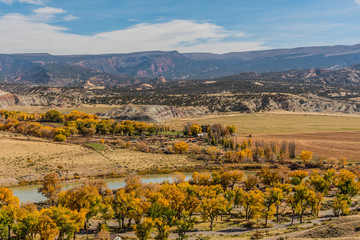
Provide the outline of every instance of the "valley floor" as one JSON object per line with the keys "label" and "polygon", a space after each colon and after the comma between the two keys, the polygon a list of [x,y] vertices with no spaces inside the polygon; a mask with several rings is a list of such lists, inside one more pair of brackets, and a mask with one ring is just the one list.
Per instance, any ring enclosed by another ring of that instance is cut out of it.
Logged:
{"label": "valley floor", "polygon": [[[38,181],[48,172],[56,171],[65,179],[74,177],[74,174],[84,177],[110,175],[124,175],[129,172],[146,172],[150,173],[164,170],[169,171],[175,171],[200,169],[205,166],[205,162],[201,160],[196,160],[189,155],[150,153],[145,153],[129,149],[115,148],[105,144],[103,149],[94,149],[85,145],[88,142],[98,143],[101,137],[77,140],[77,137],[64,143],[57,143],[53,141],[4,132],[0,132],[0,184],[8,186],[17,184],[23,181]],[[186,123],[208,124],[219,123],[225,125],[237,125],[237,136],[233,139],[240,142],[251,134],[254,142],[255,140],[271,142],[294,141],[297,146],[297,155],[303,150],[309,150],[314,152],[314,156],[339,158],[346,157],[350,163],[360,163],[360,115],[334,115],[287,113],[281,113],[265,113],[249,114],[237,113],[210,115],[197,118],[177,119],[168,122],[170,129],[181,130]],[[96,107],[95,111],[101,109]],[[102,108],[106,106],[97,106]]]}
{"label": "valley floor", "polygon": [[135,171],[153,171],[165,169],[172,170],[185,167],[194,167],[203,163],[200,161],[194,161],[186,155],[170,155],[151,153],[145,153],[133,150],[116,148],[113,149],[109,147],[101,151],[94,150],[81,144],[66,143],[58,143],[33,137],[28,137],[15,134],[0,132],[0,177],[0,185],[15,185],[20,181],[36,181],[41,179],[48,173],[54,171],[58,172],[63,178],[73,178],[75,173],[82,177],[87,177],[114,174],[119,175]]}

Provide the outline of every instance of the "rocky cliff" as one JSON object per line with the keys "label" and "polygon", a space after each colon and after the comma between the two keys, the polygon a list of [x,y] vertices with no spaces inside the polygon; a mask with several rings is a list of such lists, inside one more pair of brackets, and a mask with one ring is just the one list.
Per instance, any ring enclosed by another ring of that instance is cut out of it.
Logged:
{"label": "rocky cliff", "polygon": [[47,101],[48,100],[37,97],[27,96],[22,96],[5,92],[0,90],[0,108],[3,108],[11,106],[19,105],[23,106],[40,105],[47,105]]}
{"label": "rocky cliff", "polygon": [[189,108],[177,108],[172,106],[150,105],[146,106],[142,105],[134,105],[130,104],[122,107],[113,109],[99,114],[101,116],[105,117],[109,117],[121,120],[132,120],[136,121],[157,122],[164,122],[164,121],[176,118],[183,118],[199,116],[206,114],[206,108],[193,108],[195,107]]}
{"label": "rocky cliff", "polygon": [[124,54],[62,56],[55,56],[47,54],[18,54],[10,55],[0,54],[0,81],[19,83],[43,84],[54,86],[81,86],[92,77],[96,77],[104,82],[106,87],[135,82],[139,79],[132,79],[132,77],[152,79],[159,76],[163,76],[167,79],[199,79],[216,78],[246,72],[263,72],[286,71],[293,69],[307,69],[316,68],[339,69],[360,63],[360,44],[349,46],[337,46],[309,47],[289,49],[277,49],[261,51],[222,54],[196,53],[183,54],[176,51],[163,52],[165,51],[140,52]]}

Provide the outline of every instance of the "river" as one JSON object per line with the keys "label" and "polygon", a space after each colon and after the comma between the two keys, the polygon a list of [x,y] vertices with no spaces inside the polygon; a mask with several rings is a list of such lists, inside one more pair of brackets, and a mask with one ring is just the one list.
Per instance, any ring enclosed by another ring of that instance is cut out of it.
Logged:
{"label": "river", "polygon": [[[47,199],[37,191],[42,186],[39,184],[36,185],[29,185],[14,187],[9,188],[13,191],[13,195],[19,197],[20,202],[39,202]],[[174,180],[171,178],[175,175],[172,173],[167,174],[159,174],[145,175],[141,176],[142,183],[161,183],[165,181],[169,181],[170,183]],[[104,179],[110,189],[115,189],[120,188],[125,186],[125,176],[120,178],[108,178]],[[61,183],[62,190],[66,190],[82,184],[82,181],[72,181]],[[186,176],[185,180],[187,181],[191,179],[192,173],[186,172],[188,173],[182,173]],[[257,173],[254,171],[245,171],[245,177]]]}

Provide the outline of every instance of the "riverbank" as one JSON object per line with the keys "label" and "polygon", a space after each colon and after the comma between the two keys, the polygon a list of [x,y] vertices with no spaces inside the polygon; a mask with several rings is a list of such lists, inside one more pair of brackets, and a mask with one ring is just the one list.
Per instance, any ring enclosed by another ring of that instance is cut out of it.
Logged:
{"label": "riverbank", "polygon": [[39,138],[31,137],[18,134],[0,132],[0,150],[1,154],[0,159],[0,186],[11,186],[39,182],[50,172],[54,172],[58,173],[62,180],[68,180],[81,178],[98,177],[113,177],[124,176],[130,172],[147,173],[183,171],[191,171],[205,167],[206,163],[201,160],[196,160],[193,156],[182,154],[145,153],[131,149],[115,148],[108,147],[105,151],[99,151],[86,147],[82,144],[66,143],[59,143]]}
{"label": "riverbank", "polygon": [[0,157],[0,187],[13,187],[41,183],[44,176],[50,172],[56,172],[60,177],[62,181],[67,181],[92,178],[115,178],[124,177],[130,173],[136,173],[140,175],[159,174],[163,174],[175,172],[214,171],[222,168],[229,169],[257,169],[270,166],[265,164],[229,164],[209,163],[203,160],[197,159],[197,155],[183,154],[145,153],[131,149],[115,148],[108,147],[105,151],[98,151],[80,144],[68,143],[58,143],[39,138],[31,137],[12,133],[0,132],[0,151],[2,154]]}
{"label": "riverbank", "polygon": [[[255,172],[263,167],[275,168],[273,164],[272,166],[265,164],[260,165],[258,164],[228,164],[224,165],[214,164],[208,164],[204,166],[202,165],[189,168],[184,167],[180,169],[176,170],[163,169],[163,170],[144,171],[130,172],[123,174],[100,175],[96,176],[92,176],[84,178],[77,178],[62,180],[61,183],[64,184],[75,182],[82,182],[86,180],[99,180],[101,179],[111,181],[111,179],[125,178],[130,174],[134,173],[140,176],[146,176],[166,174],[170,175],[176,173],[181,173],[186,175],[195,172],[209,172],[221,170],[243,170],[246,172]],[[6,185],[0,185],[0,187],[14,188],[34,185],[38,185],[42,184],[43,180],[35,181],[27,181],[19,182],[15,179],[11,180],[12,179],[0,179],[0,182],[9,183],[13,183]]]}

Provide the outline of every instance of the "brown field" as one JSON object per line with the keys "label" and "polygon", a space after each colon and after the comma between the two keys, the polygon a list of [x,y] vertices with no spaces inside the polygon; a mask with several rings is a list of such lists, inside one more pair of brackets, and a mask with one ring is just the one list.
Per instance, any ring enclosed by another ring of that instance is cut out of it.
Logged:
{"label": "brown field", "polygon": [[114,149],[108,148],[103,151],[97,151],[79,144],[63,143],[58,143],[37,138],[28,137],[7,133],[0,133],[0,183],[6,184],[10,182],[9,179],[20,179],[33,181],[41,178],[51,171],[57,171],[64,177],[73,177],[74,173],[78,173],[81,177],[94,176],[111,173],[122,174],[131,171],[141,171],[163,169],[173,169],[197,165],[203,162],[191,160],[187,155],[170,155],[151,153],[144,153],[137,151],[126,149]]}
{"label": "brown field", "polygon": [[297,145],[297,151],[298,155],[302,150],[309,150],[313,151],[315,155],[323,157],[346,157],[353,162],[360,162],[360,120],[359,115],[302,113],[295,113],[281,112],[279,113],[268,113],[246,114],[238,113],[211,115],[205,117],[176,120],[169,122],[170,126],[178,130],[182,129],[185,123],[209,124],[218,123],[225,125],[230,125],[235,124],[237,128],[237,137],[238,141],[242,141],[245,136],[252,135],[254,141],[257,140],[268,142],[274,141],[279,143],[283,141],[295,141]]}
{"label": "brown field", "polygon": [[297,150],[297,154],[300,154],[301,150],[308,150],[313,151],[315,155],[322,157],[334,157],[338,158],[345,157],[352,162],[360,162],[360,131],[347,131],[343,132],[329,132],[307,133],[299,133],[279,134],[257,135],[252,139],[256,140],[268,142],[274,141],[280,144],[283,140],[288,142],[292,141],[296,143]]}
{"label": "brown field", "polygon": [[183,119],[175,119],[168,122],[171,128],[178,130],[182,130],[185,123],[210,124],[219,123],[223,125],[230,125],[234,124],[237,128],[237,132],[238,136],[246,136],[250,134],[254,135],[280,133],[297,133],[320,132],[347,131],[353,131],[360,130],[360,115],[330,114],[310,113],[269,112],[265,113],[253,113],[249,114],[243,113],[238,113],[220,114],[203,116],[203,117]]}

